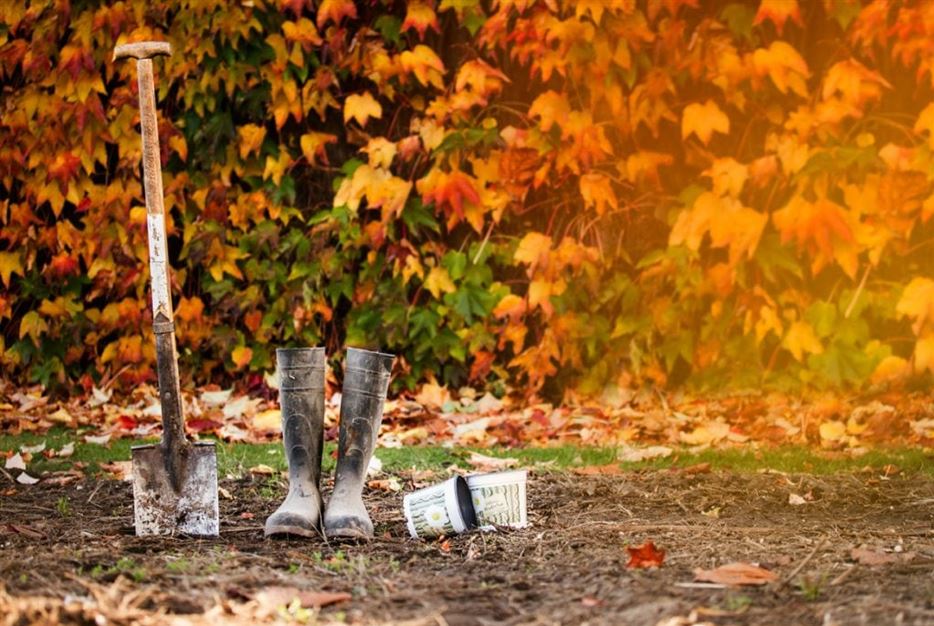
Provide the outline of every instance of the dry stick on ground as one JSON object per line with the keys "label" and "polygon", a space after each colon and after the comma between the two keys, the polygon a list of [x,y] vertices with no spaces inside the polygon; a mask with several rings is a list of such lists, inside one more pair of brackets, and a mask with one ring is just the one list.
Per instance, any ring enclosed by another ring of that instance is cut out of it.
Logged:
{"label": "dry stick on ground", "polygon": [[821,538],[821,539],[801,562],[794,568],[795,569],[777,585],[776,590],[777,591],[781,589],[785,586],[807,565],[817,552],[825,546],[827,542],[826,536]]}

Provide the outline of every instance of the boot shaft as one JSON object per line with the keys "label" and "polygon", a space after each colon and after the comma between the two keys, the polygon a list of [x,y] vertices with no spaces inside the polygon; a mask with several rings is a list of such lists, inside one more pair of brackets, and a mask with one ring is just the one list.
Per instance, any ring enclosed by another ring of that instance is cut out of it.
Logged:
{"label": "boot shaft", "polygon": [[354,476],[362,480],[367,465],[375,447],[394,360],[394,355],[353,348],[348,348],[345,361],[340,417],[337,478]]}
{"label": "boot shaft", "polygon": [[283,440],[291,478],[310,480],[317,486],[319,475],[323,443],[325,351],[323,347],[311,348],[277,349],[277,366],[279,374],[279,394],[282,417]]}

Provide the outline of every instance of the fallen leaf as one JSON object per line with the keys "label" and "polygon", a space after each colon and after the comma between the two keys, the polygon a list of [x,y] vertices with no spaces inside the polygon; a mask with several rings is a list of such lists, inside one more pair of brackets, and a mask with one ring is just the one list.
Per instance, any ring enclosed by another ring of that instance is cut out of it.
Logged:
{"label": "fallen leaf", "polygon": [[788,500],[788,504],[794,506],[798,506],[806,504],[805,498],[797,494],[791,493],[790,492]]}
{"label": "fallen leaf", "polygon": [[56,452],[56,457],[62,458],[66,458],[72,456],[74,452],[75,446],[74,442],[69,442]]}
{"label": "fallen leaf", "polygon": [[236,419],[246,415],[252,414],[262,400],[258,398],[253,398],[245,395],[237,398],[227,403],[223,409],[223,414],[226,419]]}
{"label": "fallen leaf", "polygon": [[367,481],[367,487],[376,490],[392,492],[398,492],[402,490],[402,486],[398,479],[394,477],[391,477],[387,479],[378,479]]}
{"label": "fallen leaf", "polygon": [[253,429],[258,432],[278,432],[281,427],[282,418],[280,409],[269,409],[260,412],[255,415],[251,421]]}
{"label": "fallen leaf", "polygon": [[44,539],[48,537],[45,534],[31,527],[25,525],[10,523],[6,525],[7,530],[14,533],[23,535],[32,539]]}
{"label": "fallen leaf", "polygon": [[617,451],[617,460],[623,462],[639,462],[659,458],[665,458],[671,455],[673,451],[671,448],[664,446],[651,446],[643,448],[624,446]]}
{"label": "fallen leaf", "polygon": [[260,464],[249,468],[249,473],[257,475],[272,475],[276,473],[276,470],[268,465],[264,464]]}
{"label": "fallen leaf", "polygon": [[87,404],[92,408],[95,408],[103,405],[109,402],[112,396],[112,390],[102,390],[94,386],[92,389],[92,397]]}
{"label": "fallen leaf", "polygon": [[201,402],[209,406],[220,406],[227,403],[233,391],[233,388],[225,390],[209,391],[203,391],[200,395]]}
{"label": "fallen leaf", "polygon": [[851,559],[862,565],[871,566],[877,566],[890,564],[898,562],[903,562],[912,560],[916,554],[912,552],[896,553],[888,553],[881,551],[862,548],[854,548],[850,553]]}
{"label": "fallen leaf", "polygon": [[85,435],[83,440],[87,443],[99,445],[104,445],[108,444],[111,438],[111,434],[106,434],[97,436]]}
{"label": "fallen leaf", "polygon": [[38,483],[39,479],[31,476],[25,472],[21,472],[17,477],[16,480],[19,484],[30,485]]}
{"label": "fallen leaf", "polygon": [[694,581],[709,582],[734,586],[747,585],[762,585],[777,580],[778,576],[773,572],[752,564],[739,562],[735,562],[721,566],[712,570],[704,570],[699,568],[694,571]]}
{"label": "fallen leaf", "polygon": [[5,469],[10,470],[26,470],[26,465],[21,454],[17,452],[16,454],[6,459],[4,466]]}
{"label": "fallen leaf", "polygon": [[485,414],[495,412],[501,410],[503,405],[502,401],[489,393],[487,393],[480,398],[475,404],[478,413]]}
{"label": "fallen leaf", "polygon": [[132,461],[116,461],[109,463],[104,463],[100,464],[100,469],[106,472],[116,479],[123,481],[128,481],[132,480]]}
{"label": "fallen leaf", "polygon": [[35,445],[29,446],[24,445],[20,447],[21,452],[27,454],[37,454],[42,452],[46,447],[45,441]]}
{"label": "fallen leaf", "polygon": [[383,465],[382,461],[374,454],[370,459],[367,467],[366,476],[375,476],[381,473]]}
{"label": "fallen leaf", "polygon": [[837,420],[822,423],[819,428],[820,437],[823,442],[835,442],[843,439],[847,436],[846,425],[842,422]]}
{"label": "fallen leaf", "polygon": [[426,382],[421,388],[414,398],[417,403],[429,408],[440,409],[446,402],[450,401],[451,397],[450,392],[445,388],[433,382]]}
{"label": "fallen leaf", "polygon": [[656,568],[661,566],[664,560],[665,554],[665,550],[660,550],[655,546],[653,541],[647,541],[643,544],[635,547],[627,546],[626,549],[630,556],[628,561],[626,567],[630,569],[641,568]]}
{"label": "fallen leaf", "polygon": [[257,593],[254,598],[260,606],[272,612],[278,612],[280,608],[291,606],[296,600],[304,608],[319,608],[333,604],[350,600],[352,596],[348,593],[340,592],[319,592],[304,590],[292,587],[269,587]]}
{"label": "fallen leaf", "polygon": [[498,458],[485,455],[475,452],[471,452],[467,462],[475,469],[482,472],[500,471],[518,465],[519,461],[517,459],[508,457]]}
{"label": "fallen leaf", "polygon": [[575,474],[582,475],[621,475],[623,472],[618,463],[611,463],[605,465],[576,467],[572,470]]}

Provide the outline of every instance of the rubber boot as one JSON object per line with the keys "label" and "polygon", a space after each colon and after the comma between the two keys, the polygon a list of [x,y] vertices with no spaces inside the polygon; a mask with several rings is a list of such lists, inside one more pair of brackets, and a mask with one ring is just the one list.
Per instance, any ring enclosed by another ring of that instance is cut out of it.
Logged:
{"label": "rubber boot", "polygon": [[297,535],[307,537],[320,536],[323,503],[319,488],[323,441],[325,348],[278,349],[276,353],[279,376],[283,439],[289,470],[289,490],[285,500],[267,520],[265,526],[265,535]]}
{"label": "rubber boot", "polygon": [[324,514],[325,533],[327,537],[366,539],[373,537],[373,525],[362,500],[362,494],[367,469],[374,450],[380,427],[394,356],[389,354],[349,348],[346,355],[341,403],[338,451],[334,490]]}

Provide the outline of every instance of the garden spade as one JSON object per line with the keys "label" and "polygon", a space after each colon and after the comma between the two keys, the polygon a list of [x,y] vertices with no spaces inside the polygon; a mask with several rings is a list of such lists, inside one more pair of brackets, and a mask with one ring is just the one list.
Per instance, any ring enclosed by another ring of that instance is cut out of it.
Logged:
{"label": "garden spade", "polygon": [[134,497],[135,527],[137,536],[183,534],[214,537],[219,533],[216,455],[213,442],[190,442],[186,435],[181,401],[172,305],[169,286],[162,178],[155,104],[152,57],[172,54],[168,42],[141,42],[117,46],[114,51],[114,60],[130,57],[137,59],[145,200],[147,211],[154,335],[156,343],[158,381],[164,434],[161,443],[132,447],[132,473]]}

